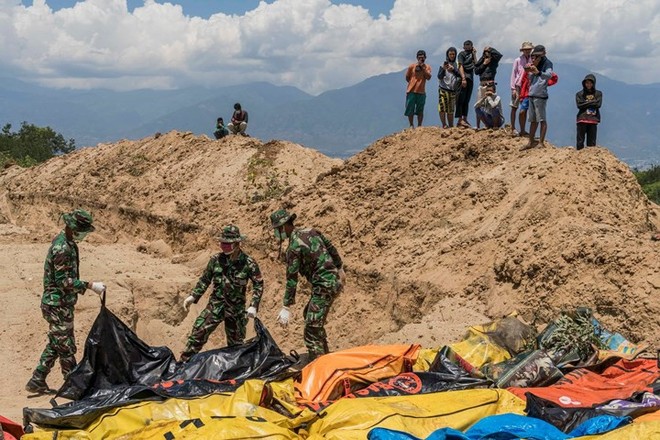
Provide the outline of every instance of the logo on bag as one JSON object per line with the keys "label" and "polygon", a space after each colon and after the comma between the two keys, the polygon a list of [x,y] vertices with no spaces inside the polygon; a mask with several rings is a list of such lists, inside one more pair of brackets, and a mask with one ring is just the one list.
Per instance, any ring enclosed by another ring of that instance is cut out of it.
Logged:
{"label": "logo on bag", "polygon": [[579,401],[576,401],[571,398],[572,397],[566,396],[560,396],[557,400],[563,405],[567,405],[580,406],[583,404]]}

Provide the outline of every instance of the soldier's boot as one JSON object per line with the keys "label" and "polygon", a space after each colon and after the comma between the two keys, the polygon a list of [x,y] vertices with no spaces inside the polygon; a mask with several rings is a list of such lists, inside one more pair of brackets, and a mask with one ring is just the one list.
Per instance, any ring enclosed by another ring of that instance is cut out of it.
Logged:
{"label": "soldier's boot", "polygon": [[181,354],[179,360],[181,362],[185,363],[189,361],[191,357],[195,354],[195,352],[187,347]]}
{"label": "soldier's boot", "polygon": [[50,391],[50,389],[45,381],[47,374],[37,369],[33,373],[33,375],[26,385],[25,390],[30,393],[40,394],[45,393]]}

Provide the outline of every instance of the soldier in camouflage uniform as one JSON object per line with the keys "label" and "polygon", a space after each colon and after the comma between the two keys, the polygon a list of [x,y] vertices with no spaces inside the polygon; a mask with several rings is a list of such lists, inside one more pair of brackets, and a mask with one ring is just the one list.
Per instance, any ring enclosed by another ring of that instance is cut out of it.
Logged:
{"label": "soldier in camouflage uniform", "polygon": [[[185,349],[180,357],[181,361],[187,362],[191,356],[200,351],[218,325],[224,320],[228,346],[242,344],[245,338],[248,317],[255,318],[263,293],[263,279],[258,265],[255,260],[241,250],[240,244],[245,238],[236,226],[230,225],[224,228],[219,239],[221,252],[212,256],[205,270],[191,294],[184,301],[183,307],[187,311],[191,303],[197,303],[212,282],[213,290],[210,296],[208,304],[195,321]],[[246,301],[246,292],[248,280],[252,280],[252,302],[246,313],[245,307]]]}
{"label": "soldier in camouflage uniform", "polygon": [[79,295],[83,295],[88,288],[100,295],[107,289],[103,283],[82,281],[79,277],[79,252],[76,242],[82,241],[88,233],[94,231],[93,220],[90,213],[81,209],[76,209],[70,213],[62,214],[65,227],[53,240],[47,254],[44,266],[44,290],[41,303],[41,311],[44,318],[49,323],[48,341],[32,377],[26,385],[26,391],[33,393],[44,393],[50,391],[45,380],[59,356],[61,369],[65,378],[76,365],[76,346],[74,334],[74,308]]}
{"label": "soldier in camouflage uniform", "polygon": [[311,297],[303,312],[305,318],[304,341],[307,348],[310,360],[329,352],[326,332],[324,328],[325,321],[334,300],[341,290],[345,282],[343,264],[338,252],[329,240],[318,231],[312,228],[298,229],[294,227],[295,214],[290,214],[284,210],[279,210],[272,213],[270,217],[275,236],[281,242],[286,238],[290,238],[286,253],[287,273],[283,307],[278,316],[278,322],[286,326],[290,318],[289,306],[295,303],[295,298],[299,274],[303,275],[310,283],[312,287]]}

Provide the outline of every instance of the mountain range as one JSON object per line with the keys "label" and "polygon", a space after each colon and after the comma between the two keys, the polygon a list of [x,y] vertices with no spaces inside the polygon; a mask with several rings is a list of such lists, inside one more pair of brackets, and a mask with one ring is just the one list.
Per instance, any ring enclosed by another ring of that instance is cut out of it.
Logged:
{"label": "mountain range", "polygon": [[[124,139],[138,139],[158,132],[185,131],[212,136],[216,118],[222,116],[228,122],[235,102],[240,102],[249,113],[250,121],[248,133],[261,139],[284,139],[315,148],[327,155],[346,158],[353,155],[378,139],[407,127],[407,120],[403,115],[405,92],[404,71],[374,76],[354,85],[313,96],[291,86],[278,86],[263,82],[213,88],[193,87],[175,90],[139,90],[131,91],[51,89],[29,84],[13,78],[3,78],[0,89],[0,124],[10,123],[16,130],[22,121],[52,128],[81,147]],[[597,88],[603,92],[602,122],[599,128],[598,143],[609,149],[620,159],[633,167],[644,168],[660,162],[660,145],[655,135],[655,119],[660,112],[660,83],[645,85],[631,85],[597,74]],[[575,137],[575,94],[588,71],[583,68],[566,64],[554,64],[560,81],[551,88],[548,106],[548,141],[559,146],[573,146]],[[438,125],[437,106],[437,81],[434,77],[427,85],[425,125]],[[508,117],[510,64],[501,64],[498,74],[498,91],[503,100],[504,114]],[[474,124],[474,114],[471,110],[469,120]]]}

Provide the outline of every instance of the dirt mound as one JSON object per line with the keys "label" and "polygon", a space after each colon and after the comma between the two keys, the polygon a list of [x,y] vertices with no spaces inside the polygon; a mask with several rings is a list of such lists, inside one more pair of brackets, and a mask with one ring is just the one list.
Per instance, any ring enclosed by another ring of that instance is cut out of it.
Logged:
{"label": "dirt mound", "polygon": [[[193,321],[206,302],[206,297],[186,315],[180,306],[216,247],[214,237],[223,225],[234,221],[249,238],[243,247],[259,262],[267,285],[259,314],[283,349],[302,349],[302,311],[309,288],[301,285],[290,328],[282,329],[274,323],[283,295],[284,266],[276,260],[277,247],[267,220],[271,211],[284,206],[299,214],[297,224],[318,227],[338,246],[348,268],[349,286],[338,300],[327,325],[332,350],[372,342],[416,342],[432,347],[457,340],[465,327],[517,310],[529,321],[540,326],[562,309],[587,305],[606,326],[635,340],[660,346],[659,249],[648,237],[659,227],[658,207],[647,200],[629,169],[606,150],[594,147],[581,151],[552,147],[519,152],[524,140],[508,137],[503,131],[441,130],[433,127],[404,131],[381,139],[345,163],[292,143],[231,136],[218,141],[179,132],[81,150],[30,169],[10,168],[0,172],[0,245],[3,254],[1,299],[15,318],[0,334],[2,346],[17,346],[17,356],[4,356],[5,365],[17,365],[17,373],[0,379],[12,400],[0,401],[0,407],[26,406],[15,401],[35,365],[45,338],[46,327],[38,315],[43,260],[50,238],[61,229],[59,214],[76,206],[93,211],[98,230],[81,244],[83,278],[106,281],[109,286],[109,306],[149,343],[181,350]],[[99,301],[84,297],[77,309],[76,330],[80,345],[95,316]],[[208,348],[225,344],[221,328],[209,339]],[[20,410],[5,415],[20,418]]]}
{"label": "dirt mound", "polygon": [[394,308],[404,322],[425,316],[434,303],[451,296],[454,302],[481,303],[487,316],[496,317],[516,309],[531,323],[544,324],[561,310],[583,305],[591,307],[606,324],[636,339],[659,345],[660,302],[657,298],[660,281],[657,262],[660,254],[657,244],[649,240],[651,232],[658,228],[658,207],[646,198],[628,167],[604,149],[539,148],[525,153],[518,150],[525,140],[511,138],[502,131],[471,131],[425,128],[385,137],[348,161],[342,169],[320,179],[315,187],[292,194],[291,200],[303,215],[302,221],[318,226],[338,238],[353,267],[364,274],[377,273],[390,279],[397,292]]}

